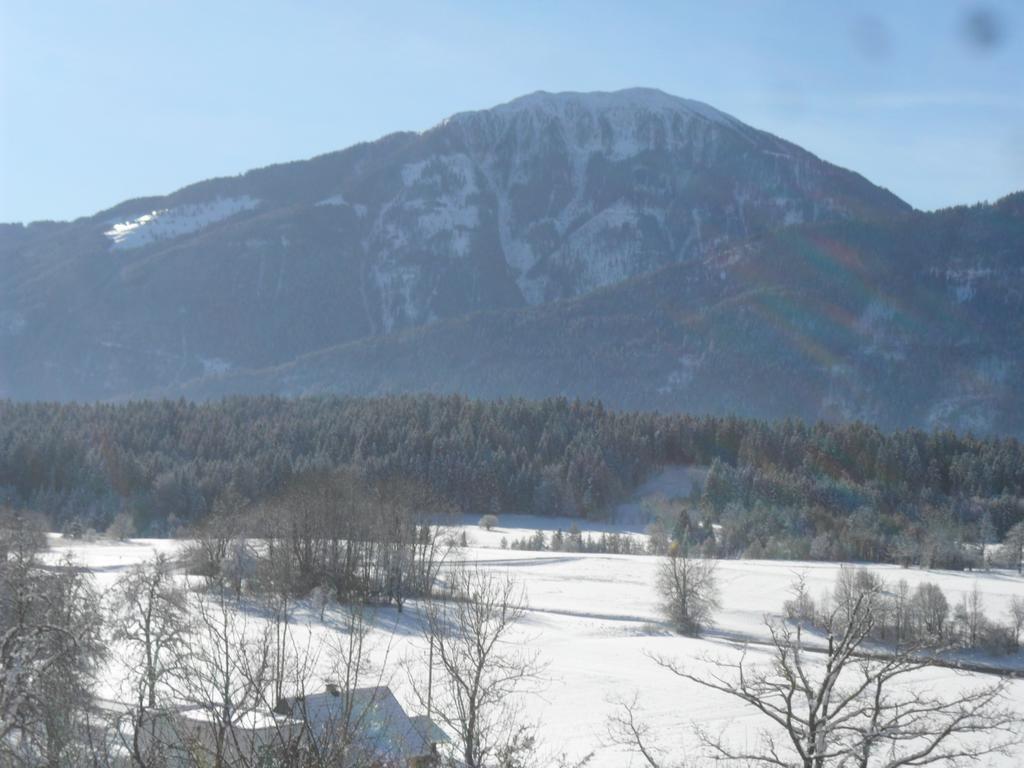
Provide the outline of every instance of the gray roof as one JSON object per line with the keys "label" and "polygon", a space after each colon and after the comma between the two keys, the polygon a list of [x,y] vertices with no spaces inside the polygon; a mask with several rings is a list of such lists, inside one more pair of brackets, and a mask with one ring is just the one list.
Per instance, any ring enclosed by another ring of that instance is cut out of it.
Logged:
{"label": "gray roof", "polygon": [[410,718],[414,726],[427,742],[433,744],[448,743],[450,739],[445,731],[438,726],[432,719],[425,715],[417,715]]}
{"label": "gray roof", "polygon": [[[445,741],[445,734],[426,718],[410,718],[386,685],[342,691],[337,693],[327,692],[287,699],[293,718],[304,720],[314,737],[349,726],[358,746],[376,756],[394,759],[406,759],[430,754],[433,744],[443,740],[435,737],[438,731]],[[420,721],[425,719],[433,728],[425,728]]]}

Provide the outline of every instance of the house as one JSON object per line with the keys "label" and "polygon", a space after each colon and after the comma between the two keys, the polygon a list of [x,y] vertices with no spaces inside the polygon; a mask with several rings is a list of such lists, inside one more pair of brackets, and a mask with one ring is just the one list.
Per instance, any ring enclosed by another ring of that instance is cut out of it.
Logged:
{"label": "house", "polygon": [[247,764],[257,757],[276,755],[286,752],[298,743],[300,731],[296,724],[273,713],[253,711],[241,713],[214,712],[203,707],[177,706],[165,708],[151,715],[146,726],[140,733],[140,743],[145,754],[160,755],[167,768],[192,768],[220,763],[227,765]]}
{"label": "house", "polygon": [[448,736],[427,716],[408,716],[387,685],[346,690],[329,684],[322,693],[283,698],[272,711],[253,711],[232,718],[231,729],[225,729],[222,713],[210,713],[202,709],[182,707],[162,711],[151,737],[159,742],[163,754],[175,768],[188,768],[209,759],[219,751],[227,758],[282,754],[311,750],[344,768],[429,768],[438,764],[438,745],[448,741]]}
{"label": "house", "polygon": [[437,745],[448,741],[446,734],[426,716],[409,717],[387,686],[372,687],[344,690],[330,683],[325,690],[318,694],[287,698],[278,704],[276,712],[302,724],[308,737],[322,744],[347,744],[347,755],[354,756],[360,765],[399,766],[413,768],[437,764]]}

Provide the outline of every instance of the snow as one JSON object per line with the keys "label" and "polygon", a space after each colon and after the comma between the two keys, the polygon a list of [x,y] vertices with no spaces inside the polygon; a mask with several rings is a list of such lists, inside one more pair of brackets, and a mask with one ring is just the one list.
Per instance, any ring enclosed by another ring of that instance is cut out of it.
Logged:
{"label": "snow", "polygon": [[[764,721],[733,699],[672,677],[650,660],[650,653],[673,657],[695,672],[703,668],[708,659],[737,653],[736,640],[750,640],[748,659],[767,660],[766,650],[756,642],[766,640],[765,613],[779,613],[795,574],[803,574],[814,598],[832,587],[840,566],[834,563],[769,561],[719,561],[718,570],[723,606],[714,629],[701,639],[677,637],[663,624],[653,587],[658,561],[657,557],[498,550],[501,537],[520,538],[538,529],[570,528],[574,520],[501,515],[496,530],[483,532],[469,517],[452,528],[453,537],[464,531],[471,546],[453,553],[489,570],[513,576],[526,588],[530,609],[513,641],[538,651],[548,666],[548,683],[540,695],[530,695],[528,710],[539,722],[543,743],[551,752],[580,757],[594,751],[593,768],[639,768],[643,762],[607,744],[606,718],[616,709],[613,700],[638,694],[644,717],[661,744],[678,756],[694,757],[694,724],[715,732],[724,730],[731,741],[753,743]],[[1024,597],[1024,579],[1007,572],[976,573],[907,569],[881,565],[868,568],[893,583],[904,578],[912,588],[923,580],[938,583],[954,605],[977,584],[990,616],[1001,618],[1012,596]],[[102,591],[127,567],[159,551],[174,553],[180,542],[142,539],[128,543],[70,543],[54,536],[52,558],[67,550],[93,571]],[[409,602],[404,613],[381,609],[373,621],[376,651],[381,661],[386,653],[390,663],[418,658],[417,605]],[[915,676],[914,685],[946,692],[983,683],[987,677],[934,666]],[[292,631],[300,640],[306,634],[321,638],[333,631],[340,609],[332,608],[322,623],[315,608],[299,605]],[[656,477],[650,490],[679,496],[697,477],[673,469]],[[577,522],[583,531],[622,531],[638,537],[637,526]],[[403,673],[388,681],[403,704],[410,708],[408,685]],[[1020,764],[1020,754],[975,763],[980,766],[1007,768]],[[1016,680],[1010,686],[1014,704],[1024,712],[1024,680]],[[1020,654],[998,660],[999,664],[1024,667]],[[116,688],[113,670],[105,682],[111,698]],[[254,631],[262,619],[249,614]]]}
{"label": "snow", "polygon": [[365,217],[368,211],[367,207],[363,204],[352,204],[347,201],[342,194],[335,194],[319,201],[314,205],[317,207],[348,207],[352,209],[360,219]]}
{"label": "snow", "polygon": [[703,355],[698,355],[685,353],[678,358],[678,366],[669,372],[664,383],[655,390],[660,394],[668,394],[686,388],[692,381],[703,362]]}
{"label": "snow", "polygon": [[905,359],[907,346],[906,335],[894,320],[897,316],[896,307],[887,300],[875,298],[868,302],[855,323],[855,328],[865,339],[863,353],[869,355],[877,355],[886,359],[896,361]]}
{"label": "snow", "polygon": [[[666,229],[664,207],[643,207],[622,200],[596,205],[589,170],[596,157],[620,163],[653,151],[687,155],[697,167],[712,161],[720,149],[724,127],[748,140],[752,131],[733,118],[700,102],[677,98],[653,89],[634,88],[610,93],[535,93],[483,112],[459,113],[445,122],[463,133],[464,142],[497,203],[497,229],[503,252],[524,299],[531,305],[562,296],[567,287],[551,280],[551,273],[572,275],[571,295],[578,295],[636,274],[640,220],[654,215],[660,232],[671,237],[671,228]],[[520,199],[520,188],[536,183],[538,157],[556,164],[551,173],[564,179],[565,189],[549,201],[547,215],[530,212],[531,226],[524,226],[512,201]],[[684,257],[701,238],[699,221],[680,247],[672,249]],[[544,243],[550,240],[549,227],[563,237],[561,250],[544,253]],[[402,170],[406,185],[417,182],[423,163],[416,163]],[[789,221],[803,220],[802,213],[787,208],[781,213]],[[544,270],[536,269],[543,259]]]}
{"label": "snow", "polygon": [[374,279],[381,298],[383,330],[387,333],[393,332],[401,323],[421,319],[421,308],[415,297],[415,291],[420,282],[421,269],[414,265],[377,265],[373,271]]}
{"label": "snow", "polygon": [[137,248],[159,241],[194,233],[212,224],[223,220],[243,211],[251,210],[259,205],[259,201],[247,195],[235,198],[225,198],[219,197],[205,203],[181,205],[173,208],[150,211],[127,221],[111,222],[112,227],[103,233],[111,240],[113,249],[121,250]]}
{"label": "snow", "polygon": [[791,226],[804,223],[804,217],[802,211],[795,209],[787,209],[785,213],[783,224],[785,226]]}
{"label": "snow", "polygon": [[945,274],[945,278],[951,285],[957,303],[965,303],[974,298],[976,291],[974,283],[980,279],[991,278],[995,275],[992,269],[975,267],[960,269],[948,269]]}
{"label": "snow", "polygon": [[342,194],[336,194],[322,200],[318,201],[315,205],[319,207],[326,206],[346,206],[348,204]]}
{"label": "snow", "polygon": [[579,274],[577,283],[579,292],[585,293],[600,287],[627,279],[635,271],[637,252],[641,246],[638,228],[639,212],[628,202],[620,200],[592,217],[582,226],[572,232],[562,248],[550,256],[553,262],[562,264]]}
{"label": "snow", "polygon": [[[703,486],[708,467],[693,465],[670,465],[662,468],[653,474],[634,491],[627,500],[617,505],[611,516],[618,525],[619,531],[643,531],[652,519],[652,508],[662,501],[689,497],[694,486]],[[593,529],[594,523],[588,524]]]}
{"label": "snow", "polygon": [[[418,236],[427,240],[439,234],[477,228],[479,224],[479,211],[473,200],[478,193],[472,161],[465,154],[456,154],[410,164],[402,168],[403,183],[407,188],[423,187],[422,191],[404,199],[404,209],[416,211]],[[438,189],[443,190],[440,195],[434,192]]]}
{"label": "snow", "polygon": [[386,333],[406,323],[431,322],[435,316],[429,301],[432,295],[423,282],[423,270],[417,263],[425,253],[432,260],[440,263],[461,260],[469,255],[475,233],[480,226],[479,195],[475,165],[466,154],[449,154],[406,164],[400,170],[402,187],[397,196],[382,207],[364,244],[366,251],[373,254],[372,275],[381,300],[381,326]]}
{"label": "snow", "polygon": [[[673,96],[657,89],[645,88],[632,88],[611,92],[567,92],[553,93],[538,91],[495,107],[493,113],[513,113],[526,111],[541,112],[553,115],[560,115],[572,110],[604,113],[613,112],[634,113],[638,110],[653,112],[693,115],[718,124],[731,127],[739,124],[736,119],[702,102]],[[457,115],[450,119],[459,119]]]}
{"label": "snow", "polygon": [[222,358],[215,357],[211,358],[201,358],[200,362],[203,368],[203,376],[215,375],[222,375],[231,370],[232,366],[231,362]]}
{"label": "snow", "polygon": [[59,534],[49,534],[50,549],[47,556],[52,561],[56,561],[69,554],[78,563],[89,568],[102,587],[107,581],[111,581],[133,565],[146,561],[159,553],[173,556],[180,552],[184,542],[170,539],[135,539],[125,542],[115,542],[104,539],[93,541],[68,539]]}

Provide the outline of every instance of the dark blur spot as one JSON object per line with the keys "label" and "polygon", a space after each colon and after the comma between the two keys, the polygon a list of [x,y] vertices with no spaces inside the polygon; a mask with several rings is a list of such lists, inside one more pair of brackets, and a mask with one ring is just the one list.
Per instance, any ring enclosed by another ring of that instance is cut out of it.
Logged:
{"label": "dark blur spot", "polygon": [[964,39],[968,46],[977,50],[987,52],[1000,46],[1004,40],[1005,32],[1002,20],[993,10],[983,7],[977,7],[964,16],[962,27],[962,32]]}
{"label": "dark blur spot", "polygon": [[882,20],[874,16],[864,16],[855,20],[851,32],[854,44],[857,50],[867,58],[872,59],[886,58],[890,51],[890,42],[889,31]]}

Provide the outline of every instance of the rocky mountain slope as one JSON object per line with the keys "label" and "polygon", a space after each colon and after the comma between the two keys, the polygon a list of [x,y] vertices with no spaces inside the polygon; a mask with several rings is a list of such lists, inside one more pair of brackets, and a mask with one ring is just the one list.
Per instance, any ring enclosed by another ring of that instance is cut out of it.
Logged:
{"label": "rocky mountain slope", "polygon": [[885,222],[847,222],[789,228],[739,246],[727,247],[574,300],[538,307],[481,314],[391,336],[344,345],[274,369],[196,382],[183,390],[202,399],[231,392],[322,393],[460,392],[479,397],[566,395],[601,399],[612,406],[783,418],[866,420],[891,428],[914,426],[1024,435],[1024,213],[1024,192],[989,205],[910,214]]}
{"label": "rocky mountain slope", "polygon": [[908,212],[908,205],[854,173],[832,166],[784,140],[756,130],[706,105],[642,88],[613,93],[533,94],[493,109],[459,114],[422,133],[398,133],[330,155],[196,184],[164,197],[137,199],[75,222],[0,226],[0,396],[21,399],[99,399],[126,397],[195,380],[282,365],[302,356],[354,341],[385,339],[405,329],[461,318],[471,313],[545,306],[678,264],[697,264],[722,248],[793,224],[886,218]]}

